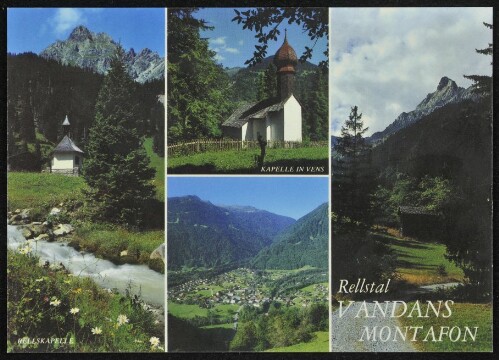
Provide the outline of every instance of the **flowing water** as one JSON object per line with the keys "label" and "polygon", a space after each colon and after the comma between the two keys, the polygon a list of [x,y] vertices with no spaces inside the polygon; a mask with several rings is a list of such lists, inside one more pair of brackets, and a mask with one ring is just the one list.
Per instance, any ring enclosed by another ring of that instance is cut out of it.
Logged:
{"label": "flowing water", "polygon": [[[146,265],[134,265],[128,264],[116,265],[107,260],[96,258],[92,253],[81,253],[65,243],[40,241],[32,241],[33,253],[43,259],[55,264],[62,263],[73,275],[90,277],[102,287],[110,289],[115,289],[124,294],[127,288],[131,288],[132,294],[140,294],[141,299],[148,303],[158,306],[163,306],[165,300],[164,275],[152,270]],[[8,248],[15,250],[20,246],[26,243],[26,240],[16,226],[8,225],[7,233],[8,235]]]}

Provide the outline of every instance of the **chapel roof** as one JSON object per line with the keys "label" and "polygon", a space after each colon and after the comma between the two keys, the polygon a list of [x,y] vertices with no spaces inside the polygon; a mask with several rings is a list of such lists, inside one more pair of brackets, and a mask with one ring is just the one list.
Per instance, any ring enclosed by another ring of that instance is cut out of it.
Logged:
{"label": "chapel roof", "polygon": [[76,145],[70,138],[66,135],[56,147],[53,152],[78,152],[83,154],[84,152],[78,147]]}
{"label": "chapel roof", "polygon": [[251,119],[264,119],[269,112],[276,112],[282,110],[285,104],[291,95],[287,99],[281,100],[277,97],[268,98],[258,102],[247,103],[242,105],[234,111],[231,115],[222,125],[225,126],[239,128],[241,127]]}

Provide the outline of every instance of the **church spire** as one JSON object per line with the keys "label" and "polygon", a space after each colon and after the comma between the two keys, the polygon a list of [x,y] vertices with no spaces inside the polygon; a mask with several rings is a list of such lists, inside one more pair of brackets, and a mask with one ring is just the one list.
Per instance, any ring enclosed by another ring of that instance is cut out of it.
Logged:
{"label": "church spire", "polygon": [[285,30],[285,37],[282,46],[279,48],[274,57],[274,63],[277,68],[277,85],[279,97],[283,100],[290,96],[293,93],[295,76],[296,71],[295,66],[297,65],[298,61],[296,53],[293,48],[289,44],[287,38],[287,30]]}
{"label": "church spire", "polygon": [[62,124],[63,128],[63,132],[66,137],[66,134],[69,138],[70,134],[70,123],[68,119],[68,116],[66,115],[64,120]]}

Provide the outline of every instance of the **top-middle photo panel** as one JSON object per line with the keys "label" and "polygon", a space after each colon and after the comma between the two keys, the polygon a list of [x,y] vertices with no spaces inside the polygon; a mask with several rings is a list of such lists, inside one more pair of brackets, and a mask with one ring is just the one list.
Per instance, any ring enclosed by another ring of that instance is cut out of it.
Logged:
{"label": "top-middle photo panel", "polygon": [[329,175],[328,72],[328,8],[287,8],[269,7],[265,8],[176,8],[167,10],[167,174],[200,174]]}

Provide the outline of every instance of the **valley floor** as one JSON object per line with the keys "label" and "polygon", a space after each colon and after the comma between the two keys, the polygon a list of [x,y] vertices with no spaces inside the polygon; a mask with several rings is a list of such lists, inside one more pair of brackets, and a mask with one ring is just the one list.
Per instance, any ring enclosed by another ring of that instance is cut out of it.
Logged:
{"label": "valley floor", "polygon": [[[315,304],[328,304],[328,271],[306,267],[298,270],[254,270],[246,268],[239,268],[208,278],[190,280],[182,284],[169,288],[167,308],[169,314],[181,320],[186,321],[197,328],[206,331],[225,328],[227,337],[225,341],[227,346],[224,350],[228,351],[228,345],[239,328],[239,315],[242,309],[253,309],[257,313],[267,313],[272,305],[285,308],[306,309]],[[299,351],[304,346],[312,351],[327,351],[328,346],[324,346],[324,332],[318,332],[309,342],[302,344],[296,344],[296,349],[291,348],[286,351]],[[169,329],[170,334],[176,329]]]}

